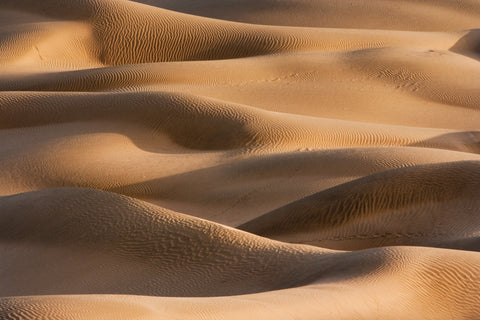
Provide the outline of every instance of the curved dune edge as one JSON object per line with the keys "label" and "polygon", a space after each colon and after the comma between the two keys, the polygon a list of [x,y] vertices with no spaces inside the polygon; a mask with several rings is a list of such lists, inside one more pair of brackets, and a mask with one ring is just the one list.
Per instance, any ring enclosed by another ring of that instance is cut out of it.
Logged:
{"label": "curved dune edge", "polygon": [[[19,2],[8,0],[3,3],[3,7],[12,10],[29,10],[33,13],[55,18],[62,14],[72,20],[86,21],[91,25],[93,45],[90,53],[105,65],[116,65],[168,61],[225,59],[293,51],[332,50],[348,50],[394,46],[398,46],[406,43],[413,46],[422,47],[441,44],[444,49],[452,47],[459,38],[458,34],[438,33],[416,33],[414,37],[405,32],[346,29],[332,29],[276,27],[245,24],[194,16],[127,1],[73,0],[75,1],[50,0],[46,5],[55,6],[62,6],[61,10],[44,10],[45,5],[30,1]],[[122,26],[129,24],[130,28],[126,29]],[[71,10],[70,15],[65,12]]]}
{"label": "curved dune edge", "polygon": [[476,153],[480,153],[480,145],[477,131],[463,131],[457,130],[392,126],[277,113],[237,104],[184,94],[157,92],[140,93],[133,92],[124,94],[114,93],[68,94],[22,96],[16,95],[9,96],[4,106],[0,108],[3,118],[0,126],[7,129],[37,126],[58,123],[88,121],[104,121],[127,122],[145,126],[149,133],[164,132],[176,143],[186,148],[205,150],[242,149],[248,151],[256,149],[273,149],[286,151],[298,147],[319,149],[364,146],[389,146],[408,145]]}
{"label": "curved dune edge", "polygon": [[[142,314],[145,306],[156,311],[148,316],[161,315],[195,317],[198,311],[212,317],[226,317],[228,310],[248,307],[232,316],[241,317],[253,312],[248,306],[252,306],[255,312],[269,313],[286,299],[294,299],[278,310],[303,313],[306,318],[315,317],[321,308],[326,316],[344,297],[349,297],[351,308],[344,309],[338,314],[347,316],[356,311],[363,317],[380,316],[396,308],[403,316],[428,315],[435,306],[435,315],[449,314],[453,310],[464,319],[477,315],[479,268],[480,256],[475,252],[428,248],[402,247],[389,247],[350,252],[335,252],[315,247],[287,244],[259,237],[209,222],[169,211],[129,198],[90,189],[63,188],[46,190],[0,198],[2,238],[1,244],[2,260],[7,262],[6,267],[9,278],[3,280],[1,305],[4,315],[18,315],[21,319],[40,318],[44,316],[105,317],[105,312],[115,305],[128,314]],[[52,297],[7,297],[11,295],[19,296],[80,293],[89,292],[171,296],[210,296],[202,299],[106,296]],[[402,305],[391,304],[391,300],[401,296],[410,298],[402,299]],[[385,285],[389,287],[394,296],[384,296]],[[212,296],[246,294],[250,295],[212,298]],[[57,311],[57,302],[68,306]],[[304,308],[306,303],[316,305],[312,308]],[[373,309],[368,305],[374,302],[377,308]]]}
{"label": "curved dune edge", "polygon": [[[479,160],[478,155],[443,150],[407,147],[375,147],[373,148],[354,148],[269,154],[230,160],[216,166],[156,179],[134,183],[126,183],[121,186],[104,188],[110,191],[157,203],[175,210],[236,227],[265,213],[314,193],[363,177],[372,175],[376,173],[406,166],[411,167],[424,164],[474,160]],[[254,191],[249,193],[238,201],[237,194],[242,194],[246,188]],[[189,208],[183,204],[188,203],[195,208]],[[188,190],[184,190],[185,183],[189,184]]]}
{"label": "curved dune edge", "polygon": [[478,26],[480,11],[478,4],[475,0],[468,0],[457,2],[442,0],[415,1],[373,0],[366,2],[333,2],[326,0],[309,0],[300,2],[292,0],[279,2],[268,0],[247,0],[240,3],[231,2],[225,3],[219,3],[215,0],[203,1],[199,3],[194,0],[134,0],[137,2],[181,12],[214,18],[250,23],[276,25],[330,28],[376,29],[389,30],[441,31],[452,30],[462,30]]}
{"label": "curved dune edge", "polygon": [[480,319],[480,81],[480,2],[476,0],[381,0],[347,1],[315,0],[131,0],[0,0],[0,319],[469,319]]}
{"label": "curved dune edge", "polygon": [[[49,319],[53,317],[84,319],[129,319],[133,317],[139,319],[168,318],[197,319],[201,318],[214,319],[242,319],[246,317],[257,316],[263,319],[291,319],[292,315],[305,319],[330,319],[333,313],[337,319],[370,319],[376,317],[387,319],[426,318],[448,319],[454,311],[456,319],[473,319],[479,316],[478,304],[480,292],[477,283],[479,279],[479,254],[471,252],[428,248],[398,247],[374,249],[370,252],[386,252],[385,266],[379,271],[363,278],[336,278],[336,283],[322,282],[301,287],[255,294],[226,297],[192,298],[174,298],[116,295],[74,295],[6,297],[0,298],[1,316],[19,319]],[[401,300],[401,304],[393,302]],[[349,303],[345,305],[345,298]]]}
{"label": "curved dune edge", "polygon": [[352,250],[391,245],[425,245],[450,247],[459,249],[480,250],[478,200],[478,193],[480,189],[480,162],[474,161],[423,165],[382,172],[352,181],[302,199],[280,208],[240,225],[239,229],[278,240],[312,244],[337,249]]}
{"label": "curved dune edge", "polygon": [[[478,110],[480,91],[476,80],[480,71],[476,61],[463,55],[434,47],[430,49],[393,47],[361,50],[327,52],[289,53],[238,59],[139,64],[70,71],[0,76],[0,88],[6,91],[58,91],[62,92],[109,91],[155,91],[182,92],[229,101],[278,112],[389,124],[399,124],[408,126],[477,128],[479,114],[466,109]],[[367,85],[376,89],[375,99],[369,98],[363,88]],[[308,94],[309,98],[300,105],[295,97],[298,92]],[[261,88],[263,96],[252,99],[251,93]],[[339,99],[337,95],[347,89],[352,96]],[[387,104],[374,101],[388,96],[392,102]],[[424,112],[424,117],[412,117],[407,114]],[[5,93],[5,99],[13,98],[14,93]],[[340,106],[349,109],[348,115],[340,110]],[[458,45],[455,50],[468,55],[466,51],[459,50],[462,45]],[[329,102],[325,105],[319,104],[318,98]],[[444,119],[448,114],[453,116],[448,122]]]}
{"label": "curved dune edge", "polygon": [[[57,292],[72,293],[125,293],[151,295],[184,296],[211,296],[255,292],[295,286],[315,279],[321,264],[328,270],[331,262],[322,258],[325,250],[307,247],[298,247],[258,237],[204,220],[169,211],[135,199],[91,189],[71,188],[49,189],[0,198],[0,209],[2,249],[9,277],[2,279],[1,295],[50,294]],[[19,267],[23,261],[28,261],[32,264]],[[297,272],[300,277],[289,277]]]}

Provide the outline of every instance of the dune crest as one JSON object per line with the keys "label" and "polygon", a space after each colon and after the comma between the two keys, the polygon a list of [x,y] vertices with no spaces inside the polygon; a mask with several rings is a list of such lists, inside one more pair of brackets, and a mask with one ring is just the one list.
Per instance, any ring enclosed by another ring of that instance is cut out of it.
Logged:
{"label": "dune crest", "polygon": [[289,0],[195,1],[191,0],[1,0],[0,5],[0,319],[347,319],[480,319],[480,2],[473,0],[369,1]]}

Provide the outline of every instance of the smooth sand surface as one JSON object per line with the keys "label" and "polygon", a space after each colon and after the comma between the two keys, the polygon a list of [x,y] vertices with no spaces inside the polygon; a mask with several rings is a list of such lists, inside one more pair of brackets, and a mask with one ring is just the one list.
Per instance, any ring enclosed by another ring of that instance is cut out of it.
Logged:
{"label": "smooth sand surface", "polygon": [[458,319],[480,319],[480,2],[474,0],[340,1],[320,0],[202,0],[1,0],[0,5],[0,319]]}

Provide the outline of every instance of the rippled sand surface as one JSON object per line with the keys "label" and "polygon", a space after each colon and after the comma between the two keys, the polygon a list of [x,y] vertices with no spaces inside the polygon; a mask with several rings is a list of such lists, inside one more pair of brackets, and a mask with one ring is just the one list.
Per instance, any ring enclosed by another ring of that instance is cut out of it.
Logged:
{"label": "rippled sand surface", "polygon": [[314,319],[480,319],[480,3],[476,0],[363,0],[240,0],[0,0],[0,319]]}

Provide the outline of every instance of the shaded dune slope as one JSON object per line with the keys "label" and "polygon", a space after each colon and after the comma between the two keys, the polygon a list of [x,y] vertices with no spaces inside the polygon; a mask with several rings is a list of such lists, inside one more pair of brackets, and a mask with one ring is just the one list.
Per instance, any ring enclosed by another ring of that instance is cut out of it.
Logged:
{"label": "shaded dune slope", "polygon": [[[347,50],[403,45],[407,44],[419,47],[425,47],[439,45],[446,49],[453,47],[459,34],[425,33],[417,33],[413,37],[407,32],[391,32],[350,29],[328,29],[276,27],[244,24],[189,15],[132,2],[124,1],[77,0],[73,1],[51,0],[45,4],[27,0],[19,1],[7,0],[2,3],[2,7],[15,10],[26,8],[34,13],[56,18],[60,16],[88,23],[92,31],[91,37],[95,45],[91,47],[92,55],[104,64],[112,65],[166,61],[225,59],[289,51],[316,50]],[[59,6],[62,10],[49,10],[45,8]],[[67,9],[72,13],[66,14]]]}
{"label": "shaded dune slope", "polygon": [[[175,296],[229,295],[303,286],[297,289],[274,291],[236,298],[223,297],[218,300],[189,300],[133,297],[121,304],[127,311],[131,308],[139,312],[137,303],[143,299],[156,311],[159,302],[165,308],[171,307],[202,309],[211,304],[210,312],[220,316],[235,306],[256,306],[261,313],[270,312],[271,304],[286,299],[291,291],[292,302],[299,307],[305,293],[315,288],[320,291],[307,297],[310,302],[320,302],[319,308],[326,305],[322,300],[322,288],[331,288],[335,298],[326,299],[331,303],[338,303],[337,293],[359,301],[379,298],[384,285],[396,286],[399,295],[414,295],[404,301],[402,308],[413,308],[410,314],[423,315],[422,305],[439,306],[439,315],[450,310],[454,302],[461,311],[457,314],[466,318],[476,312],[475,302],[478,296],[478,255],[473,252],[426,248],[381,248],[351,252],[337,252],[306,246],[284,244],[166,210],[133,199],[94,190],[62,188],[46,190],[0,198],[2,229],[1,253],[7,264],[5,268],[10,276],[2,288],[2,295],[24,295],[57,293],[105,293],[109,292]],[[2,298],[2,314],[12,316],[16,314],[26,319],[43,315],[42,307],[60,316],[73,315],[81,317],[77,306],[92,303],[88,310],[95,311],[110,299],[124,299],[105,296],[94,302],[100,296],[68,297],[47,297],[42,298],[24,297]],[[437,292],[449,289],[447,294],[430,295],[428,288],[441,281],[442,285]],[[375,314],[382,315],[389,309],[389,303],[381,299]],[[370,289],[370,296],[361,298],[357,291],[361,288]],[[67,302],[68,307],[61,310],[51,307],[60,301]],[[421,285],[426,295],[407,284],[412,281]],[[169,317],[180,314],[170,309]],[[372,315],[368,306],[362,313]],[[245,309],[236,316],[249,314]],[[304,311],[312,315],[316,308]],[[259,306],[257,300],[269,302]],[[92,316],[105,315],[104,310]],[[149,316],[159,315],[158,310]],[[17,258],[24,263],[14,263]],[[36,277],[39,271],[43,278]]]}
{"label": "shaded dune slope", "polygon": [[[478,153],[478,132],[423,128],[408,128],[397,126],[385,126],[374,124],[299,116],[266,111],[252,107],[184,94],[150,92],[144,93],[50,94],[52,93],[29,95],[17,94],[5,95],[5,102],[0,110],[3,114],[1,126],[5,128],[27,127],[74,121],[114,121],[127,122],[147,127],[150,133],[161,132],[166,133],[173,141],[182,146],[193,149],[212,150],[240,148],[265,148],[288,149],[302,147],[322,148],[335,147],[410,145]],[[442,135],[443,139],[434,139]]]}
{"label": "shaded dune slope", "polygon": [[[1,306],[0,315],[7,319],[49,319],[53,318],[100,319],[129,319],[133,317],[141,319],[163,318],[202,319],[240,319],[257,316],[263,319],[291,319],[293,314],[303,319],[331,319],[333,310],[337,319],[370,319],[376,317],[391,319],[420,318],[429,318],[448,319],[454,312],[457,319],[474,319],[478,314],[479,290],[476,284],[479,280],[479,256],[472,252],[428,248],[399,247],[373,249],[369,251],[361,251],[355,260],[355,253],[345,254],[333,268],[337,275],[351,271],[347,264],[353,264],[355,270],[364,265],[365,259],[383,261],[376,270],[369,270],[369,276],[356,275],[353,279],[349,273],[348,280],[342,277],[335,277],[301,287],[254,294],[225,297],[191,298],[181,298],[111,295],[80,295],[5,297],[0,299]],[[385,289],[389,289],[389,295],[385,294]],[[392,303],[401,299],[402,303]],[[349,303],[345,304],[347,298]]]}
{"label": "shaded dune slope", "polygon": [[3,131],[4,142],[0,154],[0,167],[2,172],[0,192],[4,195],[40,189],[67,186],[103,189],[154,202],[182,212],[235,226],[257,216],[303,197],[347,181],[394,168],[449,161],[478,160],[478,154],[412,147],[397,147],[347,148],[332,150],[317,150],[299,149],[279,153],[274,149],[268,152],[237,150],[208,152],[183,148],[158,132],[153,140],[151,132],[133,128],[126,130],[124,123],[114,124],[106,122],[88,122]]}
{"label": "shaded dune slope", "polygon": [[248,293],[296,286],[315,279],[321,270],[331,268],[333,262],[321,260],[325,250],[306,247],[298,247],[276,242],[209,222],[169,211],[134,199],[90,189],[72,188],[46,190],[0,198],[2,250],[2,259],[8,278],[2,280],[2,296],[63,293],[120,293],[177,296],[210,296]]}
{"label": "shaded dune slope", "polygon": [[[165,206],[177,208],[182,212],[234,226],[238,225],[290,202],[342,183],[379,172],[406,166],[414,167],[421,164],[480,159],[475,155],[434,149],[414,148],[391,148],[354,148],[320,151],[292,152],[260,156],[228,161],[219,165],[142,182],[127,184],[117,187],[107,188],[107,190],[159,203]],[[189,184],[188,191],[184,190],[185,183]]]}
{"label": "shaded dune slope", "polygon": [[0,0],[0,319],[394,319],[479,319],[480,309],[480,2],[473,0],[370,0],[366,1],[294,0],[135,0]]}
{"label": "shaded dune slope", "polygon": [[220,2],[213,0],[200,2],[193,0],[136,0],[134,1],[172,10],[214,18],[262,24],[302,26],[309,27],[399,30],[443,31],[467,29],[477,27],[480,16],[480,9],[476,0],[456,1],[440,0],[404,1],[400,2],[392,0],[377,0],[349,2],[343,1],[315,0],[299,1],[291,0],[285,1],[265,0],[224,1]]}
{"label": "shaded dune slope", "polygon": [[[249,88],[259,86],[271,91],[280,86],[291,93],[288,85],[295,81],[300,89],[309,92],[314,84],[320,83],[328,89],[322,89],[317,93],[320,97],[334,99],[334,93],[348,85],[353,94],[362,95],[357,83],[361,81],[379,89],[390,91],[406,103],[411,104],[415,98],[422,100],[415,103],[420,108],[428,110],[424,105],[426,100],[433,103],[473,109],[478,111],[480,99],[478,84],[476,80],[480,71],[477,61],[444,49],[400,48],[376,48],[363,50],[285,54],[266,57],[255,57],[222,61],[182,62],[175,62],[160,64],[142,64],[41,74],[0,77],[0,88],[6,91],[87,91],[118,90],[126,87],[135,90],[145,91],[142,86],[148,86],[157,90],[174,90],[180,88],[193,93],[215,97],[215,93],[208,90],[209,85],[221,88],[226,85],[243,88]],[[317,106],[294,112],[311,115],[318,115],[327,112],[325,107],[320,107],[317,100]],[[252,103],[237,91],[237,95],[224,96],[225,98]],[[335,86],[325,80],[325,74],[336,79]],[[388,113],[401,116],[396,108],[388,108]],[[459,44],[455,50],[470,54],[463,49],[468,46]],[[366,111],[367,106],[360,105],[357,116]],[[429,123],[437,123],[440,117],[431,112],[435,120]],[[279,105],[275,111],[286,111]],[[450,74],[449,78],[442,77],[445,72]],[[469,120],[465,117],[461,117],[464,124]],[[438,106],[434,109],[438,112],[442,109]],[[261,102],[259,106],[266,108]]]}
{"label": "shaded dune slope", "polygon": [[480,184],[480,162],[454,162],[410,167],[383,172],[349,182],[294,202],[241,225],[240,229],[271,238],[287,241],[309,243],[331,248],[352,250],[385,245],[432,245],[480,250],[480,234],[478,216]]}

